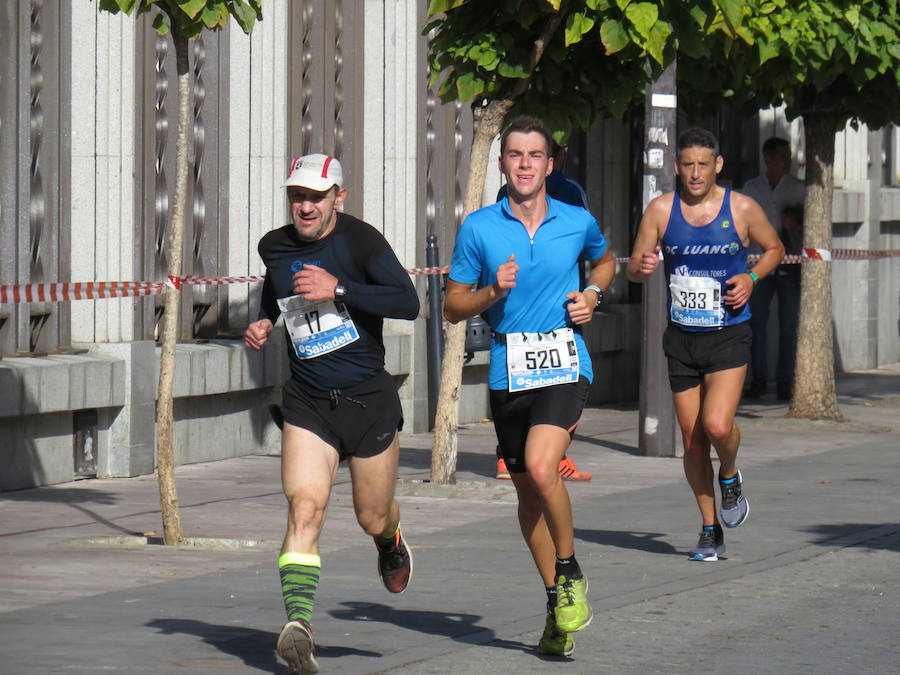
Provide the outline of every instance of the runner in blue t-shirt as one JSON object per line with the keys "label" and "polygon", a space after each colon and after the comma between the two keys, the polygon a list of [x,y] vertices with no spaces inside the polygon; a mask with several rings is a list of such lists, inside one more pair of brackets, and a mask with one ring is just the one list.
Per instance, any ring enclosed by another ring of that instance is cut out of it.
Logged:
{"label": "runner in blue t-shirt", "polygon": [[[640,224],[628,268],[628,278],[643,283],[657,268],[661,250],[665,259],[665,271],[669,294],[669,323],[663,339],[676,415],[683,435],[685,475],[693,491],[702,519],[702,532],[692,554],[693,560],[714,561],[725,551],[723,532],[716,511],[711,445],[719,458],[720,516],[726,527],[738,527],[749,514],[749,504],[742,490],[742,477],[735,464],[741,435],[734,421],[750,356],[749,299],[757,281],[774,270],[783,257],[784,248],[760,206],[750,198],[717,185],[716,178],[723,165],[716,138],[706,130],[692,128],[678,138],[675,170],[682,183],[679,191],[662,195],[650,202]],[[763,255],[752,271],[747,271],[747,248],[752,240],[762,248]]]}
{"label": "runner in blue t-shirt", "polygon": [[[545,654],[569,655],[574,643],[569,633],[584,629],[593,617],[586,595],[587,582],[575,558],[572,512],[567,490],[557,470],[583,408],[593,374],[580,327],[589,321],[614,275],[616,266],[597,223],[588,211],[546,197],[545,180],[554,167],[549,153],[551,138],[537,118],[518,118],[501,135],[500,169],[507,178],[508,198],[472,213],[461,226],[456,240],[444,308],[445,318],[454,323],[482,313],[493,330],[489,376],[490,401],[498,442],[518,494],[520,527],[548,593],[548,613],[539,648]],[[589,285],[580,291],[580,262],[590,262]]]}
{"label": "runner in blue t-shirt", "polygon": [[[588,203],[587,194],[580,184],[566,175],[563,170],[566,162],[567,149],[554,141],[551,145],[551,154],[553,162],[553,169],[546,179],[545,186],[547,196],[555,200],[583,208],[588,210]],[[571,480],[592,480],[592,474],[579,469],[571,458],[564,454],[558,465],[558,471],[562,477]],[[511,478],[501,451],[498,444],[497,449],[497,467],[496,478],[507,480]],[[505,201],[508,195],[508,186],[503,183],[497,194],[497,201]]]}

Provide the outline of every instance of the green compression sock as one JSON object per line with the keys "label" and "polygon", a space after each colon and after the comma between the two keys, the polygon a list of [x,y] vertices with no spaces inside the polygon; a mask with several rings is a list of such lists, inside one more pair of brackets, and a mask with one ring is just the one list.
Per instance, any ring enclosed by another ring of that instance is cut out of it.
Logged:
{"label": "green compression sock", "polygon": [[321,561],[320,556],[316,554],[297,553],[289,552],[281,555],[278,560],[278,565],[285,608],[289,621],[304,621],[308,626],[311,622],[314,599],[320,577]]}

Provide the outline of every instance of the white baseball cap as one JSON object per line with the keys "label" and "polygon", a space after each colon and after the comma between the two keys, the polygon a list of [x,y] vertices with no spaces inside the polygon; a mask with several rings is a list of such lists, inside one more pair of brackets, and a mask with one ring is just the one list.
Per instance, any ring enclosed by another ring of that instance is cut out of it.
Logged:
{"label": "white baseball cap", "polygon": [[341,164],[336,158],[322,154],[311,154],[293,159],[288,176],[283,187],[296,186],[320,192],[325,192],[335,185],[342,188],[343,178]]}

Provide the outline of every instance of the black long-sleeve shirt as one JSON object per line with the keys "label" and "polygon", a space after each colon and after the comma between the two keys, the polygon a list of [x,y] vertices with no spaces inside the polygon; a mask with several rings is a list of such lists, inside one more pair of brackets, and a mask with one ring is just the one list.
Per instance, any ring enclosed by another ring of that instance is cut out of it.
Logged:
{"label": "black long-sleeve shirt", "polygon": [[314,358],[299,359],[288,339],[291,374],[305,384],[320,389],[345,388],[360,383],[384,369],[383,318],[415,319],[419,311],[419,300],[408,274],[381,233],[365,222],[346,214],[338,213],[334,230],[325,237],[312,242],[300,240],[292,223],[271,231],[260,240],[258,251],[266,267],[266,278],[263,288],[260,318],[269,318],[274,324],[280,314],[277,299],[292,296],[292,276],[307,263],[326,269],[348,291],[342,300],[359,333],[359,339],[331,352]]}

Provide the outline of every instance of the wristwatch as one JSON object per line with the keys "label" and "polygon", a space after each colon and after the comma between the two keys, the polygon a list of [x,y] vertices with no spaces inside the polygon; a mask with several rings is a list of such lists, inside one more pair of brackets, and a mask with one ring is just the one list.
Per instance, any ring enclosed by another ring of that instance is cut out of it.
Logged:
{"label": "wristwatch", "polygon": [[343,299],[346,295],[347,291],[345,287],[339,283],[338,283],[334,289],[334,293],[335,299]]}
{"label": "wristwatch", "polygon": [[596,293],[597,299],[596,306],[598,306],[602,303],[604,298],[604,294],[603,290],[595,285],[589,285],[584,288],[584,291],[591,290]]}

